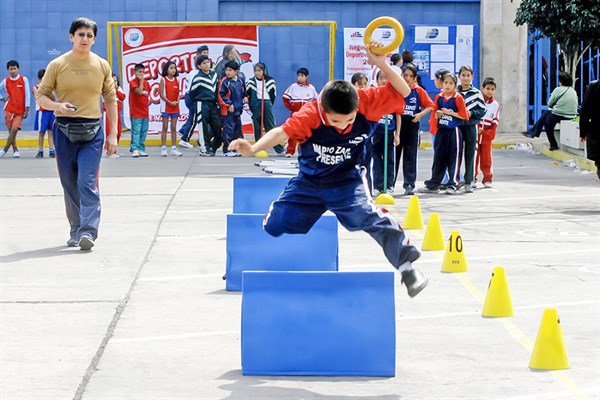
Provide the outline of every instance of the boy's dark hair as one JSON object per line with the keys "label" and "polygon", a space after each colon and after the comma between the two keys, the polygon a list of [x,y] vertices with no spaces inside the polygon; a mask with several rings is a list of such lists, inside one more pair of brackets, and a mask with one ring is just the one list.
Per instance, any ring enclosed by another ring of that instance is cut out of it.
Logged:
{"label": "boy's dark hair", "polygon": [[175,70],[176,71],[174,76],[177,77],[179,74],[176,63],[172,61],[169,61],[165,63],[162,70],[162,74],[160,74],[164,77],[167,77],[168,75],[168,70],[171,65],[173,65],[176,67]]}
{"label": "boy's dark hair", "polygon": [[415,65],[411,63],[407,63],[403,65],[402,70],[404,73],[406,70],[410,70],[415,78],[418,76],[418,71]]}
{"label": "boy's dark hair", "polygon": [[44,75],[46,70],[44,69],[40,69],[37,74],[38,78],[38,79],[42,79]]}
{"label": "boy's dark hair", "polygon": [[302,67],[298,69],[296,75],[301,74],[302,74],[308,77],[309,73],[309,70],[306,68],[304,67]]}
{"label": "boy's dark hair", "polygon": [[145,70],[145,68],[143,64],[139,63],[134,65],[134,71],[136,71],[141,70],[139,69]]}
{"label": "boy's dark hair", "polygon": [[367,76],[363,73],[359,72],[355,73],[354,73],[351,78],[351,82],[353,85],[355,84],[362,79],[368,80]]}
{"label": "boy's dark hair", "polygon": [[571,76],[567,73],[563,71],[559,73],[558,79],[561,85],[570,87],[571,86],[573,85],[573,80]]}
{"label": "boy's dark hair", "polygon": [[359,102],[357,89],[350,82],[339,80],[327,82],[320,95],[322,108],[327,113],[331,112],[339,114],[346,115],[356,111],[358,107]]}
{"label": "boy's dark hair", "polygon": [[445,68],[440,68],[434,74],[436,78],[441,80],[443,81],[445,75],[451,72]]}
{"label": "boy's dark hair", "polygon": [[403,64],[408,63],[412,63],[414,59],[413,53],[409,50],[404,50],[401,55],[403,62]]}
{"label": "boy's dark hair", "polygon": [[494,87],[498,87],[497,86],[495,79],[491,77],[487,77],[483,80],[482,87],[483,88],[489,85],[493,85]]}
{"label": "boy's dark hair", "polygon": [[225,68],[229,68],[235,71],[238,71],[240,67],[239,68],[239,64],[235,61],[231,60],[232,61],[228,61],[225,65]]}
{"label": "boy's dark hair", "polygon": [[210,58],[208,56],[204,55],[198,55],[195,60],[195,64],[199,67],[205,60],[209,60]]}
{"label": "boy's dark hair", "polygon": [[116,77],[117,81],[117,86],[120,86],[120,81],[119,76],[115,73],[113,71],[112,76],[115,77]]}
{"label": "boy's dark hair", "polygon": [[392,65],[397,65],[400,60],[402,59],[401,54],[397,53],[395,53],[391,56],[390,61]]}
{"label": "boy's dark hair", "polygon": [[471,73],[471,75],[474,75],[474,72],[470,65],[464,65],[460,67],[459,72],[458,74],[460,75],[463,71],[467,71]]}
{"label": "boy's dark hair", "polygon": [[72,21],[70,29],[69,30],[70,35],[74,35],[77,30],[81,28],[91,28],[93,31],[95,38],[97,35],[97,26],[96,22],[88,18],[84,17],[79,17]]}
{"label": "boy's dark hair", "polygon": [[209,47],[206,45],[202,45],[198,47],[196,52],[197,52],[198,56],[201,52],[205,51],[209,51]]}
{"label": "boy's dark hair", "polygon": [[7,62],[7,71],[9,67],[15,67],[20,68],[19,63],[15,60],[11,60]]}

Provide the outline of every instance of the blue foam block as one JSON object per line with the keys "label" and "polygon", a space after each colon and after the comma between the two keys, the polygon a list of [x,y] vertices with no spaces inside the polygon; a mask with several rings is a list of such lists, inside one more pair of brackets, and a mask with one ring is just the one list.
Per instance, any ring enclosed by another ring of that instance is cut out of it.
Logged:
{"label": "blue foam block", "polygon": [[233,213],[249,213],[264,214],[268,211],[270,204],[278,198],[289,181],[291,177],[234,177],[233,182]]}
{"label": "blue foam block", "polygon": [[243,272],[242,322],[242,370],[244,375],[378,376],[395,376],[395,327],[394,272]]}
{"label": "blue foam block", "polygon": [[226,265],[226,289],[230,291],[240,291],[242,287],[242,272],[250,270],[273,271],[338,271],[338,222],[335,216],[325,215],[321,217],[307,234],[283,235],[279,237],[272,237],[262,229],[263,214],[227,214]]}

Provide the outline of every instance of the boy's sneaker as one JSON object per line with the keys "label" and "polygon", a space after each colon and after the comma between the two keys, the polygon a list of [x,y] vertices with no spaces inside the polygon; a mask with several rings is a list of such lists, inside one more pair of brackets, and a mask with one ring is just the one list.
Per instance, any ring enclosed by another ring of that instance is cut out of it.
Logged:
{"label": "boy's sneaker", "polygon": [[394,188],[389,188],[386,190],[386,194],[390,194],[390,195],[394,193]]}
{"label": "boy's sneaker", "polygon": [[285,157],[287,158],[291,158],[292,156],[292,154],[286,153]]}
{"label": "boy's sneaker", "polygon": [[161,157],[167,157],[168,155],[166,148],[162,148],[164,149],[161,149]]}
{"label": "boy's sneaker", "polygon": [[79,244],[80,250],[87,251],[91,250],[94,245],[94,241],[93,240],[90,236],[84,235],[79,239]]}
{"label": "boy's sneaker", "polygon": [[74,247],[78,246],[79,241],[78,240],[78,239],[74,237],[70,237],[70,238],[66,243],[68,247]]}
{"label": "boy's sneaker", "polygon": [[179,143],[179,146],[186,148],[190,148],[190,149],[194,147],[193,144],[190,143],[181,139]]}
{"label": "boy's sneaker", "polygon": [[215,156],[215,152],[214,152],[211,150],[210,150],[206,152],[206,156],[209,157],[213,157]]}
{"label": "boy's sneaker", "polygon": [[379,196],[381,193],[381,191],[377,189],[373,189],[372,196],[375,197]]}
{"label": "boy's sneaker", "polygon": [[42,158],[44,157],[43,152],[44,151],[38,151],[35,157],[36,158]]}
{"label": "boy's sneaker", "polygon": [[0,158],[4,156],[6,153],[4,149],[0,149]]}
{"label": "boy's sneaker", "polygon": [[470,184],[466,184],[464,189],[465,193],[473,193],[474,191],[473,186]]}
{"label": "boy's sneaker", "polygon": [[20,154],[19,151],[14,151],[13,156],[13,158],[20,158]]}
{"label": "boy's sneaker", "polygon": [[179,151],[179,150],[175,148],[176,149],[171,149],[171,155],[174,156],[179,157],[183,155],[183,153]]}
{"label": "boy's sneaker", "polygon": [[135,158],[136,158],[140,157],[140,152],[138,150],[134,150],[132,153],[132,157]]}
{"label": "boy's sneaker", "polygon": [[443,191],[447,189],[447,188],[446,184],[440,184],[438,188],[439,190]]}
{"label": "boy's sneaker", "polygon": [[116,153],[114,154],[113,154],[109,156],[107,157],[111,159],[116,159],[120,158],[120,155]]}
{"label": "boy's sneaker", "polygon": [[230,151],[224,154],[226,155],[224,156],[229,157],[238,157],[242,155],[234,151]]}
{"label": "boy's sneaker", "polygon": [[139,156],[142,157],[148,157],[148,154],[145,152],[141,150],[139,150]]}
{"label": "boy's sneaker", "polygon": [[465,184],[465,182],[463,181],[459,181],[456,187],[458,189],[462,188]]}
{"label": "boy's sneaker", "polygon": [[487,182],[483,183],[484,188],[488,188],[489,189],[493,188],[493,186],[492,182]]}
{"label": "boy's sneaker", "polygon": [[402,271],[401,276],[401,282],[406,286],[408,294],[411,298],[415,296],[427,286],[428,282],[428,278],[424,274],[419,271],[415,269],[411,269]]}
{"label": "boy's sneaker", "polygon": [[447,188],[445,192],[445,193],[449,195],[453,195],[457,194],[457,189],[453,187],[447,187]]}
{"label": "boy's sneaker", "polygon": [[414,188],[410,185],[405,188],[404,196],[405,195],[414,195]]}
{"label": "boy's sneaker", "polygon": [[49,153],[49,157],[51,158],[55,158],[55,152],[54,150],[50,150]]}
{"label": "boy's sneaker", "polygon": [[[416,191],[418,192],[421,193],[438,193],[439,190],[437,188],[435,189],[431,189],[426,186],[424,187],[420,188]],[[441,188],[441,185],[440,186]]]}
{"label": "boy's sneaker", "polygon": [[201,147],[198,154],[198,155],[202,157],[206,157],[210,155],[209,154],[206,150],[205,152]]}

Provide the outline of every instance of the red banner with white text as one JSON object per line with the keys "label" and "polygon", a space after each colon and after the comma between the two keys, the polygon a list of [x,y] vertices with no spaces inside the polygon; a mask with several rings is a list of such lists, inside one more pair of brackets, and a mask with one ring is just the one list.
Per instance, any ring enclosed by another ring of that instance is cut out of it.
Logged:
{"label": "red banner with white text", "polygon": [[[187,75],[196,71],[194,64],[197,46],[204,45],[209,46],[209,57],[217,64],[222,58],[223,46],[233,44],[240,54],[238,61],[241,65],[240,71],[248,78],[253,76],[252,64],[258,61],[258,26],[130,26],[122,27],[122,69],[121,73],[122,87],[129,97],[129,81],[134,78],[134,65],[140,63],[145,66],[145,77],[150,85],[149,101],[150,105],[149,120],[149,131],[160,131],[162,127],[162,119],[160,109],[160,102],[159,85],[164,64],[169,61],[173,61],[177,66],[179,74],[178,79],[183,94],[187,91]],[[178,130],[188,118],[188,111],[182,98],[180,102],[181,115],[178,120]],[[242,122],[246,131],[251,130],[251,122],[250,115],[245,112],[242,116]],[[129,110],[129,103],[127,98],[124,102],[124,109],[125,125],[130,127]]]}

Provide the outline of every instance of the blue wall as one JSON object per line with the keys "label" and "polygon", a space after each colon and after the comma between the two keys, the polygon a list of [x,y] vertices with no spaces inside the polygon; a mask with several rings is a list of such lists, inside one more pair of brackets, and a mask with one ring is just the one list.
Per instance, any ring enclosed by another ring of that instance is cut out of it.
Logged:
{"label": "blue wall", "polygon": [[[106,23],[110,21],[246,21],[333,20],[339,25],[336,36],[335,79],[343,78],[343,27],[365,27],[373,18],[383,15],[393,15],[406,26],[413,24],[480,24],[480,0],[458,0],[450,1],[430,0],[362,1],[332,0],[326,1],[242,0],[128,0],[92,1],[60,0],[0,0],[0,62],[4,70],[6,61],[16,59],[21,65],[21,73],[29,78],[32,86],[37,82],[37,70],[45,67],[49,61],[58,55],[70,50],[68,31],[71,21],[78,16],[89,16],[99,24],[99,34],[93,50],[104,58],[107,54]],[[328,27],[262,27],[259,31],[261,59],[268,65],[270,74],[277,80],[279,96],[294,79],[298,66],[307,66],[311,72],[310,80],[319,90],[328,79]],[[275,106],[276,119],[280,124],[289,114],[279,100]],[[28,118],[23,125],[25,130],[33,130],[33,118]]]}

